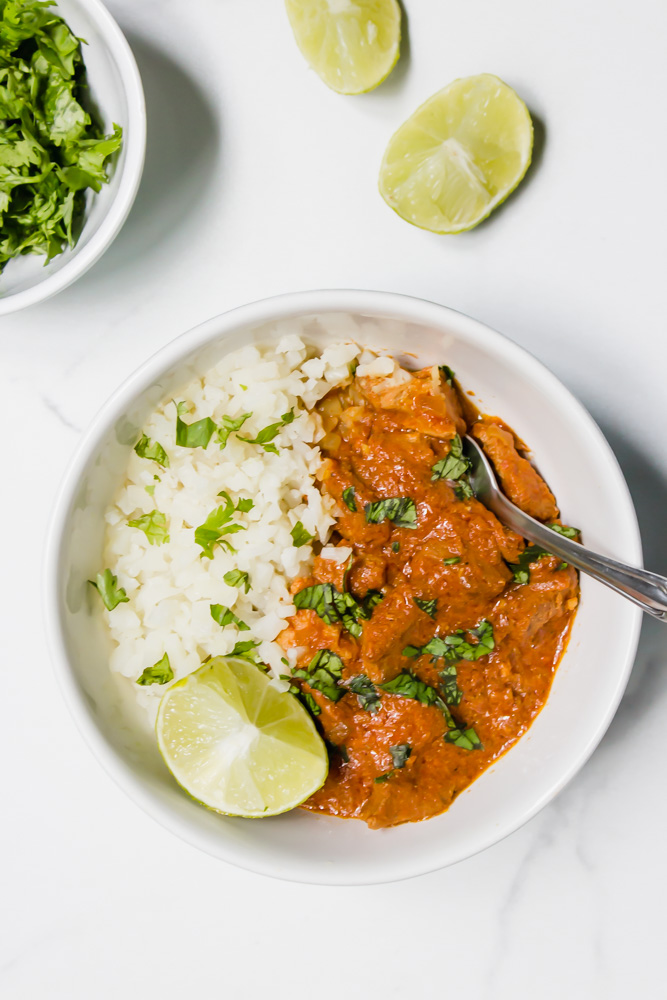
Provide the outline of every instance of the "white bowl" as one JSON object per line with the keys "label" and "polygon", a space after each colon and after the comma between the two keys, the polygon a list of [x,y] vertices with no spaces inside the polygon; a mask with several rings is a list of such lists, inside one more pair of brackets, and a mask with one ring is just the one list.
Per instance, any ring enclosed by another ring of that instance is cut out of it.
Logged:
{"label": "white bowl", "polygon": [[111,132],[114,122],[123,127],[123,146],[108,170],[109,180],[99,193],[87,192],[84,226],[75,247],[67,249],[47,264],[43,255],[28,255],[10,260],[0,275],[0,317],[49,298],[69,285],[83,274],[100,258],[119,232],[133,204],[142,175],[146,144],[146,117],[143,90],[137,66],[128,43],[117,24],[99,0],[58,0],[56,10],[65,20],[76,36],[84,38],[88,44],[82,46],[91,98],[98,109],[105,134]]}
{"label": "white bowl", "polygon": [[206,322],[161,349],[118,389],[95,419],[69,469],[56,506],[49,538],[45,579],[48,630],[58,678],[76,722],[103,766],[136,802],[171,831],[218,858],[255,871],[297,881],[327,884],[369,884],[405,878],[450,865],[495,843],[534,816],[579,770],[606,731],[624,690],[636,650],[641,614],[636,607],[589,578],[581,578],[582,598],[567,651],[558,670],[549,700],[527,735],[456,800],[449,812],[424,822],[372,833],[361,822],[316,816],[299,810],[275,819],[252,821],[221,817],[196,805],[177,787],[160,758],[153,738],[130,704],[123,703],[108,667],[108,637],[85,582],[101,568],[104,508],[121,480],[128,454],[148,413],[166,396],[249,339],[264,343],[295,326],[317,345],[346,336],[395,353],[414,352],[423,364],[448,363],[485,412],[501,415],[532,448],[541,470],[556,493],[565,521],[578,526],[590,547],[637,565],[642,563],[638,527],[629,492],[613,453],[593,420],[562,384],[532,356],[483,324],[442,306],[394,294],[357,291],[322,291],[288,295],[248,305]]}

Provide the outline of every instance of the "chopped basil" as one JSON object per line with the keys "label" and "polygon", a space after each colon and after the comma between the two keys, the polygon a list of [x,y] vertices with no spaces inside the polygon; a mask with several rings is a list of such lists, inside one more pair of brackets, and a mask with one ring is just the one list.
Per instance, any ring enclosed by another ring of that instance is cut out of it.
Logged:
{"label": "chopped basil", "polygon": [[580,534],[580,530],[573,527],[552,523],[547,526],[552,530],[565,537],[571,539],[577,538]]}
{"label": "chopped basil", "polygon": [[443,559],[443,565],[453,565],[459,563],[462,559],[458,556],[454,556]]}
{"label": "chopped basil", "polygon": [[310,714],[315,717],[321,715],[321,709],[310,692],[302,691],[297,686],[292,685],[289,690],[290,693],[294,695],[299,699]]}
{"label": "chopped basil", "polygon": [[483,750],[483,746],[473,727],[462,730],[458,728],[449,730],[444,736],[444,740],[468,751],[479,750]]}
{"label": "chopped basil", "polygon": [[294,671],[292,676],[304,679],[310,687],[319,691],[332,701],[337,702],[345,693],[344,689],[339,686],[338,682],[342,676],[343,662],[337,654],[328,649],[321,649],[316,654],[305,669]]}
{"label": "chopped basil", "polygon": [[454,491],[457,498],[461,501],[474,498],[475,494],[467,479],[460,479],[457,484]]}
{"label": "chopped basil", "polygon": [[447,383],[451,386],[454,384],[455,374],[449,366],[445,365],[440,365],[439,370]]}
{"label": "chopped basil", "polygon": [[391,548],[394,553],[398,553],[400,550],[400,544],[398,541],[394,541],[396,542],[393,542]]}
{"label": "chopped basil", "polygon": [[295,547],[300,547],[312,541],[315,536],[306,531],[301,521],[297,521],[290,533]]}
{"label": "chopped basil", "polygon": [[281,416],[281,420],[267,426],[259,431],[255,438],[250,438],[237,435],[239,439],[251,444],[257,444],[263,447],[264,451],[278,454],[278,450],[275,444],[272,443],[276,436],[285,425],[292,423],[295,417],[292,409]]}
{"label": "chopped basil", "polygon": [[248,573],[235,568],[225,573],[223,577],[224,582],[231,586],[238,587],[244,586],[245,593],[248,593],[250,589],[250,578]]}
{"label": "chopped basil", "polygon": [[325,738],[324,742],[328,750],[330,755],[338,754],[344,763],[349,763],[349,755],[345,746],[341,744],[337,744]]}
{"label": "chopped basil", "polygon": [[462,439],[457,433],[451,441],[449,452],[447,456],[436,463],[432,468],[431,480],[436,481],[444,479],[451,480],[458,480],[466,473],[472,463],[463,453]]}
{"label": "chopped basil", "polygon": [[188,410],[187,404],[182,402],[177,404],[176,441],[177,445],[190,448],[201,447],[205,449],[208,445],[213,434],[216,429],[216,425],[210,416],[187,425],[182,419],[180,415]]}
{"label": "chopped basil", "polygon": [[342,493],[342,499],[350,511],[355,512],[357,511],[357,507],[355,497],[355,488],[350,486],[344,489]]}
{"label": "chopped basil", "polygon": [[445,705],[436,689],[425,683],[409,671],[403,671],[391,680],[379,685],[385,692],[399,695],[416,700],[426,705],[435,705],[445,710]]}
{"label": "chopped basil", "polygon": [[165,684],[172,680],[174,676],[166,651],[162,658],[152,666],[145,668],[141,675],[137,680],[136,683],[143,686],[155,684]]}
{"label": "chopped basil", "polygon": [[439,673],[440,681],[440,689],[447,704],[456,706],[462,701],[463,693],[457,684],[457,667],[453,664],[445,666]]}
{"label": "chopped basil", "polygon": [[[494,650],[495,643],[492,624],[484,619],[476,628],[464,630],[460,629],[451,635],[443,636],[435,636],[427,643],[421,647],[409,645],[403,649],[403,655],[414,658],[423,655],[430,655],[434,663],[437,658],[444,658],[447,663],[455,663],[462,660],[475,661]],[[473,644],[464,639],[467,632],[478,641]]]}
{"label": "chopped basil", "polygon": [[195,541],[203,550],[201,557],[213,558],[215,544],[219,545],[231,552],[236,551],[229,541],[225,536],[246,530],[245,526],[237,523],[228,523],[235,512],[247,510],[247,500],[239,500],[236,506],[227,493],[223,491],[217,495],[225,498],[225,503],[210,512],[204,523],[196,528],[194,537]]}
{"label": "chopped basil", "polygon": [[368,591],[361,601],[360,604],[360,611],[359,615],[366,620],[369,620],[375,607],[383,600],[384,596],[379,590],[372,589]]}
{"label": "chopped basil", "polygon": [[159,442],[153,441],[146,435],[142,433],[142,436],[133,449],[139,457],[157,462],[161,466],[167,468],[170,464],[168,456],[165,450]]}
{"label": "chopped basil", "polygon": [[252,412],[248,412],[237,418],[232,418],[226,415],[222,417],[222,421],[216,432],[216,441],[219,445],[221,450],[225,448],[228,440],[231,433],[240,430],[244,423],[252,416]]}
{"label": "chopped basil", "polygon": [[346,685],[350,692],[356,695],[359,704],[361,708],[374,714],[379,710],[380,704],[381,696],[376,687],[365,674],[362,673],[350,679]]}
{"label": "chopped basil", "polygon": [[128,520],[128,526],[140,529],[145,533],[150,545],[160,545],[170,541],[170,537],[167,530],[167,522],[166,515],[158,510],[154,510],[149,513],[142,516],[136,519]]}
{"label": "chopped basil", "polygon": [[409,743],[405,743],[390,747],[390,752],[394,768],[399,769],[404,767],[412,752],[412,748]]}
{"label": "chopped basil", "polygon": [[414,603],[431,618],[434,618],[437,612],[437,606],[438,602],[437,599],[432,599],[428,600],[414,597]]}
{"label": "chopped basil", "polygon": [[229,655],[252,659],[246,655],[259,645],[259,642],[251,640],[246,640],[244,641],[237,641],[234,647]]}
{"label": "chopped basil", "polygon": [[351,635],[357,638],[361,635],[361,626],[358,621],[359,617],[364,617],[362,606],[357,603],[350,593],[345,592],[341,593],[330,583],[321,583],[304,588],[293,596],[294,603],[297,608],[313,610],[326,624],[334,624],[341,623]]}
{"label": "chopped basil", "polygon": [[222,627],[231,624],[236,625],[240,631],[249,630],[250,627],[233,613],[230,608],[217,604],[211,604],[210,609],[211,617]]}
{"label": "chopped basil", "polygon": [[374,783],[383,783],[387,781],[390,777],[393,772],[394,771],[390,771],[385,773],[374,778]]}
{"label": "chopped basil", "polygon": [[129,602],[129,599],[124,588],[117,586],[117,577],[112,573],[110,569],[105,569],[102,573],[98,573],[95,580],[88,581],[92,586],[96,588],[106,608],[110,611],[115,609],[118,604]]}
{"label": "chopped basil", "polygon": [[398,527],[415,529],[417,525],[417,509],[413,499],[406,497],[394,497],[380,500],[372,503],[367,503],[364,507],[367,523],[380,523],[387,519],[391,521]]}
{"label": "chopped basil", "polygon": [[[527,584],[530,580],[530,565],[544,556],[552,555],[540,545],[532,544],[526,547],[519,557],[517,563],[509,564],[509,567],[513,574],[513,581],[519,584]],[[580,533],[578,529],[566,526],[553,524],[549,524],[548,527],[567,538],[576,538]],[[566,567],[567,563],[559,565],[559,569]]]}

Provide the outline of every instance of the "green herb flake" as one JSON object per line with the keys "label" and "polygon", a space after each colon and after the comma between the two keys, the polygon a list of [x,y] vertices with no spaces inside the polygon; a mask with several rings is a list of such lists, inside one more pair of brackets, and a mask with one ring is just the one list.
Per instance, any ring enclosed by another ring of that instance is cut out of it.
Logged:
{"label": "green herb flake", "polygon": [[293,686],[290,689],[290,693],[296,695],[310,714],[314,717],[321,715],[321,709],[314,698],[309,692],[303,691]]}
{"label": "green herb flake", "polygon": [[139,457],[154,461],[164,468],[168,468],[170,464],[168,456],[165,450],[159,442],[153,441],[143,433],[142,436],[133,449]]}
{"label": "green herb flake", "polygon": [[154,495],[155,488],[155,484],[151,484],[144,487],[145,491],[149,496],[153,497]]}
{"label": "green herb flake", "polygon": [[396,497],[383,499],[372,503],[366,503],[364,507],[367,523],[375,524],[380,523],[387,519],[393,522],[395,526],[414,530],[417,526],[417,509],[413,499],[406,497]]}
{"label": "green herb flake", "polygon": [[294,671],[292,676],[303,678],[310,687],[321,692],[327,698],[336,702],[345,694],[345,690],[339,686],[338,682],[342,676],[343,662],[337,654],[328,649],[320,649],[304,670]]}
{"label": "green herb flake", "polygon": [[[435,636],[424,645],[420,647],[408,646],[403,649],[403,655],[414,658],[423,655],[430,655],[434,663],[438,658],[442,658],[448,663],[455,663],[462,660],[471,661],[476,661],[494,649],[495,643],[492,624],[484,619],[476,628],[466,630],[460,629],[450,635],[444,636]],[[465,637],[467,633],[477,641],[471,644]]]}
{"label": "green herb flake", "polygon": [[358,603],[351,594],[346,592],[340,593],[332,583],[321,583],[304,588],[292,597],[297,608],[313,610],[326,624],[342,624],[350,634],[357,638],[361,635],[362,628],[359,622],[359,618],[370,617],[365,612],[363,606]]}
{"label": "green herb flake", "polygon": [[351,486],[344,488],[342,495],[342,499],[350,511],[357,512],[357,506],[355,496],[355,488]]}
{"label": "green herb flake", "polygon": [[128,526],[140,529],[145,533],[150,545],[161,545],[169,542],[170,538],[167,529],[167,520],[165,514],[157,510],[154,510],[149,513],[142,516],[136,519],[128,520]]}
{"label": "green herb flake", "polygon": [[461,562],[461,558],[458,556],[454,556],[443,559],[443,565],[453,565],[457,564]]}
{"label": "green herb flake", "polygon": [[[216,441],[219,445],[220,449],[224,449],[231,433],[240,430],[244,423],[252,416],[252,412],[248,412],[237,418],[232,418],[228,416],[223,416],[221,424],[217,429],[216,434]],[[240,388],[248,388],[243,386]]]}
{"label": "green herb flake", "polygon": [[161,659],[152,666],[145,668],[141,675],[135,683],[144,686],[155,684],[165,684],[172,680],[174,676],[167,653],[165,653]]}
{"label": "green herb flake", "polygon": [[386,782],[392,775],[393,771],[390,771],[385,773],[374,778],[374,783],[379,784]]}
{"label": "green herb flake", "polygon": [[438,602],[437,599],[423,599],[415,597],[414,602],[417,606],[431,618],[435,618],[437,611],[437,606]]}
{"label": "green herb flake", "polygon": [[431,481],[446,480],[458,480],[465,474],[470,467],[471,462],[463,453],[462,439],[457,433],[451,441],[449,454],[444,458],[438,461],[432,468]]}
{"label": "green herb flake", "polygon": [[240,631],[249,630],[250,627],[233,613],[229,608],[218,604],[214,604],[209,606],[211,617],[222,627],[231,624],[236,625]]}
{"label": "green herb flake", "polygon": [[409,743],[405,743],[390,747],[390,752],[392,759],[393,767],[396,769],[400,769],[404,767],[412,752],[412,748]]}
{"label": "green herb flake", "polygon": [[447,704],[457,706],[461,701],[463,697],[463,693],[458,686],[457,669],[456,664],[449,664],[439,671],[440,683],[440,689],[444,699]]}
{"label": "green herb flake", "polygon": [[463,501],[474,498],[474,492],[467,479],[460,479],[456,485],[454,491],[457,498]]}
{"label": "green herb flake", "polygon": [[452,386],[454,385],[455,375],[454,371],[450,367],[446,365],[440,365],[439,370],[442,376],[449,385]]}
{"label": "green herb flake", "polygon": [[367,675],[362,673],[350,679],[346,684],[349,691],[357,696],[358,703],[361,708],[374,714],[378,711],[380,706],[381,696],[376,687],[370,680]]}
{"label": "green herb flake", "polygon": [[398,553],[400,550],[400,544],[398,541],[394,541],[396,542],[393,542],[391,548],[394,553]]}
{"label": "green herb flake", "polygon": [[250,658],[248,655],[251,651],[259,645],[259,642],[251,640],[247,640],[243,641],[237,641],[234,647],[229,655]]}
{"label": "green herb flake", "polygon": [[409,671],[403,671],[389,681],[379,685],[385,692],[399,695],[416,700],[426,705],[434,705],[440,707],[445,707],[441,697],[435,689],[421,680]]}
{"label": "green herb flake", "polygon": [[483,750],[483,745],[474,728],[468,728],[464,730],[454,728],[445,733],[444,738],[445,742],[451,743],[462,749],[470,751],[477,750]]}
{"label": "green herb flake", "polygon": [[552,530],[569,539],[576,539],[581,533],[579,529],[569,526],[552,523],[547,525]]}
{"label": "green herb flake", "polygon": [[95,580],[88,581],[98,592],[107,610],[111,611],[115,609],[118,604],[129,602],[125,589],[118,586],[118,581],[116,576],[112,573],[110,569],[105,569],[102,573],[98,573]]}
{"label": "green herb flake", "polygon": [[238,434],[239,439],[251,444],[256,444],[260,446],[267,452],[278,454],[278,450],[275,444],[272,443],[280,431],[284,426],[293,422],[296,417],[292,409],[281,416],[280,421],[270,424],[259,431],[255,438],[244,437]]}
{"label": "green herb flake", "polygon": [[[200,557],[213,558],[215,545],[219,545],[231,552],[236,551],[226,536],[246,530],[244,525],[236,523],[230,523],[231,517],[239,510],[239,506],[234,503],[226,492],[222,491],[218,496],[223,497],[226,502],[210,512],[204,523],[196,528],[194,536],[195,543],[201,547],[203,551]],[[246,501],[239,501],[240,505]]]}
{"label": "green herb flake", "polygon": [[[255,505],[253,500],[249,498],[242,498],[237,501],[236,507],[236,511],[242,513],[246,513],[253,509]],[[217,495],[221,496],[225,494],[221,493]]]}
{"label": "green herb flake", "polygon": [[315,536],[306,531],[301,521],[297,521],[290,533],[292,538],[294,547],[301,547],[313,541]]}
{"label": "green herb flake", "polygon": [[177,446],[192,448],[201,447],[206,449],[216,428],[214,421],[209,417],[188,424],[183,421],[181,415],[187,405],[183,403],[177,404],[176,440]]}
{"label": "green herb flake", "polygon": [[247,572],[235,569],[225,573],[223,577],[224,582],[233,587],[244,587],[245,593],[249,592],[251,584],[249,575]]}

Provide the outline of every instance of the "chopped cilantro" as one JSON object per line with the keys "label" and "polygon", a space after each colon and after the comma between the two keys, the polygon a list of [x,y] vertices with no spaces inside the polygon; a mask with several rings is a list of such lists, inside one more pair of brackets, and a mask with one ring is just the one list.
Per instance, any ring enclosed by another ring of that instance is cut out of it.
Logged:
{"label": "chopped cilantro", "polygon": [[216,432],[216,441],[219,445],[222,451],[225,447],[231,433],[240,430],[246,420],[252,416],[252,412],[248,412],[237,418],[232,418],[226,415],[222,417],[222,421]]}
{"label": "chopped cilantro", "polygon": [[445,365],[440,365],[439,370],[447,383],[451,386],[454,384],[455,374],[449,366]]}
{"label": "chopped cilantro", "polygon": [[462,439],[457,433],[451,441],[449,452],[447,456],[436,463],[432,468],[431,480],[436,481],[444,479],[451,480],[458,480],[465,474],[471,465],[470,461],[463,453]]}
{"label": "chopped cilantro", "polygon": [[417,509],[413,499],[406,497],[394,497],[380,500],[372,503],[366,503],[364,507],[367,523],[381,523],[386,519],[390,520],[398,527],[415,529],[417,525]]}
{"label": "chopped cilantro", "polygon": [[170,463],[168,456],[165,450],[159,442],[153,441],[143,433],[142,436],[133,449],[139,457],[154,461],[163,467],[168,468]]}
{"label": "chopped cilantro", "polygon": [[98,573],[95,580],[88,581],[92,586],[96,588],[106,608],[110,611],[115,609],[118,604],[130,601],[124,588],[117,586],[117,578],[109,569],[105,569],[102,574]]}
{"label": "chopped cilantro", "polygon": [[574,539],[580,535],[580,530],[569,526],[552,523],[547,525],[550,529],[567,538]]}
{"label": "chopped cilantro", "polygon": [[230,608],[217,604],[211,604],[210,609],[211,617],[222,627],[231,624],[236,625],[240,631],[249,630],[250,627],[233,613]]}
{"label": "chopped cilantro", "polygon": [[248,640],[243,641],[237,641],[234,647],[229,655],[250,658],[246,655],[259,645],[258,641]]}
{"label": "chopped cilantro", "polygon": [[232,552],[236,551],[230,542],[225,536],[237,533],[246,529],[244,525],[236,523],[229,523],[234,513],[247,510],[247,500],[241,500],[235,505],[227,493],[223,491],[217,495],[225,499],[225,503],[210,512],[204,523],[196,528],[194,537],[195,541],[203,550],[201,557],[213,558],[215,545],[220,545]]}
{"label": "chopped cilantro", "polygon": [[172,680],[174,676],[166,651],[162,658],[152,666],[145,668],[141,675],[137,680],[136,683],[143,686],[155,684],[165,684]]}
{"label": "chopped cilantro", "polygon": [[278,454],[278,450],[273,441],[283,427],[288,424],[292,423],[295,417],[293,409],[281,416],[280,421],[274,423],[267,426],[259,431],[255,438],[250,438],[237,435],[239,439],[251,444],[256,444],[262,446],[264,451]]}
{"label": "chopped cilantro", "polygon": [[149,513],[142,516],[136,519],[128,520],[128,526],[140,529],[145,533],[150,545],[160,545],[170,541],[170,537],[167,530],[167,522],[166,515],[158,510],[154,510]]}
{"label": "chopped cilantro", "polygon": [[199,447],[206,449],[216,428],[214,421],[209,417],[187,424],[181,419],[181,414],[187,411],[187,404],[178,402],[177,407],[176,438],[176,445],[192,448]]}
{"label": "chopped cilantro", "polygon": [[313,540],[315,536],[309,533],[304,527],[301,521],[297,521],[290,533],[295,547],[301,547],[307,544]]}
{"label": "chopped cilantro", "polygon": [[224,582],[231,586],[238,587],[243,586],[246,594],[250,589],[250,578],[248,573],[235,568],[225,573],[223,577]]}

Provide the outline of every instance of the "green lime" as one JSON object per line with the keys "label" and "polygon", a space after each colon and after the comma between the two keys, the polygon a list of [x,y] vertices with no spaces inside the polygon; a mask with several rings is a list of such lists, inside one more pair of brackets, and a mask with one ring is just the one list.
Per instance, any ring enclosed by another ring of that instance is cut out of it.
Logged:
{"label": "green lime", "polygon": [[379,189],[386,202],[406,221],[435,233],[452,234],[471,229],[490,214],[517,186],[525,174],[531,160],[533,137],[532,121],[526,105],[509,86],[493,75],[484,74],[456,80],[425,102],[398,130],[389,141],[380,170]]}
{"label": "green lime", "polygon": [[397,0],[286,0],[286,7],[291,26],[300,50],[310,65],[330,88],[342,94],[360,94],[374,89],[390,74],[399,57],[401,26],[401,11]]}
{"label": "green lime", "polygon": [[276,815],[298,806],[324,783],[328,770],[327,750],[308,713],[292,694],[279,692],[260,668],[239,657],[216,657],[168,689],[160,702],[156,726],[159,750],[176,780],[190,795],[208,807],[222,813],[252,818]]}

